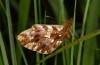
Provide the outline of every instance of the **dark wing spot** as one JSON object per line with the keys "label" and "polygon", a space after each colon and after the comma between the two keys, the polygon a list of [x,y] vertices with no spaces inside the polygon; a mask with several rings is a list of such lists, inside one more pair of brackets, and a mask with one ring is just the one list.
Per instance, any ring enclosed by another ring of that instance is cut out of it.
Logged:
{"label": "dark wing spot", "polygon": [[54,26],[52,26],[53,30],[54,31],[58,31],[58,29]]}

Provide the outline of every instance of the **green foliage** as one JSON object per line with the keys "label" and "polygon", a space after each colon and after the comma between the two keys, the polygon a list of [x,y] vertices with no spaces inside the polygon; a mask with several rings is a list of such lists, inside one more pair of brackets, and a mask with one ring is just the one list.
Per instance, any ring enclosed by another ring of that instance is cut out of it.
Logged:
{"label": "green foliage", "polygon": [[[99,36],[100,32],[100,21],[99,23],[100,17],[100,4],[99,6],[100,0],[77,0],[73,1],[69,0],[50,0],[46,1],[40,0],[18,0],[20,1],[14,0],[0,0],[0,65],[36,65],[34,64],[40,65],[41,62],[42,64],[43,65],[48,65],[52,64],[57,65],[95,65],[100,65],[100,46],[98,38],[100,38]],[[42,55],[36,52],[31,51],[27,50],[21,46],[17,39],[17,35],[22,31],[25,30],[33,25],[33,23],[36,24],[48,23],[52,24],[55,22],[58,24],[60,24],[64,21],[70,19],[68,18],[73,18],[72,35],[71,42],[69,38],[68,40],[63,42],[61,46],[57,50],[52,53],[48,55]],[[48,16],[54,17],[58,20],[56,21],[52,22],[51,18],[50,21],[45,17]],[[51,64],[48,64],[49,63]]]}

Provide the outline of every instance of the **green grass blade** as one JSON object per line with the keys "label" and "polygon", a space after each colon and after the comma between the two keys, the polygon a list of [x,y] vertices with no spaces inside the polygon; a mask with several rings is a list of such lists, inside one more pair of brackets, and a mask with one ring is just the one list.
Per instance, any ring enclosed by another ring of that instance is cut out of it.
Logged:
{"label": "green grass blade", "polygon": [[[65,17],[66,15],[65,15],[65,10],[64,10],[64,0],[61,0],[59,1],[59,8],[60,10],[59,10],[59,22],[58,22],[60,25],[64,20],[66,20],[66,17]],[[66,57],[65,57],[65,50],[62,51],[62,62],[63,62],[63,65],[66,65],[66,62],[65,62],[66,61]],[[62,47],[67,43],[63,42]],[[57,62],[56,63],[57,63]],[[56,64],[57,65],[57,64]]]}
{"label": "green grass blade", "polygon": [[[45,9],[45,14],[43,23],[45,24],[46,22],[46,11]],[[43,62],[42,65],[46,65],[46,62]],[[42,55],[42,60],[45,56],[46,55]]]}
{"label": "green grass blade", "polygon": [[0,7],[2,7],[3,11],[6,13],[4,6],[1,0],[0,1]]}
{"label": "green grass blade", "polygon": [[[68,13],[67,13],[67,10],[65,10],[64,3],[63,3],[64,0],[48,0],[53,10],[53,11],[56,17],[58,18],[60,18],[60,15],[64,15],[64,18],[63,19],[65,20],[66,18],[68,18]],[[61,7],[62,7],[62,8]],[[61,8],[61,9],[60,9]],[[61,10],[61,11],[60,11]]]}
{"label": "green grass blade", "polygon": [[[37,4],[37,0],[34,0],[34,8],[35,20],[35,24],[39,23],[38,22],[38,17]],[[36,61],[37,63],[40,59],[39,53],[36,53]]]}
{"label": "green grass blade", "polygon": [[64,0],[60,0],[59,3],[59,10],[60,8],[59,13],[58,19],[59,17],[59,23],[60,23],[66,20],[66,19],[65,15],[66,16],[65,12],[66,14],[64,6]]}
{"label": "green grass blade", "polygon": [[43,23],[46,23],[46,11],[45,9],[45,14]]}
{"label": "green grass blade", "polygon": [[[4,65],[9,65],[7,55],[5,48],[4,42],[2,37],[1,30],[0,33],[0,46],[2,54],[3,60],[4,61],[0,60],[0,65],[3,65],[4,62]],[[1,54],[0,53],[0,55],[1,55]]]}
{"label": "green grass blade", "polygon": [[54,65],[57,65],[57,55],[55,56]]}
{"label": "green grass blade", "polygon": [[0,65],[4,65],[2,58],[2,55],[0,51]]}
{"label": "green grass blade", "polygon": [[[42,65],[46,65],[45,61],[44,63],[43,61]],[[45,56],[46,55],[42,55],[42,60]]]}
{"label": "green grass blade", "polygon": [[70,59],[71,55],[70,54],[70,50],[66,50],[68,49],[64,50],[66,51],[66,61],[67,65],[70,65]]}
{"label": "green grass blade", "polygon": [[78,39],[70,44],[67,45],[59,49],[51,54],[47,56],[43,59],[38,62],[37,64],[41,64],[39,63],[43,62],[53,56],[56,55],[61,52],[65,49],[68,49],[73,46],[79,43],[80,42],[84,41],[93,37],[95,37],[95,36],[100,34],[100,30],[98,30],[96,31],[91,33],[86,35],[87,36],[84,36]]}
{"label": "green grass blade", "polygon": [[[93,0],[90,2],[89,9],[89,13],[87,19],[86,33],[87,34],[95,30],[97,30],[100,25],[99,26],[99,22],[100,14],[99,16],[100,9],[98,9],[100,5],[100,3],[99,5],[100,0]],[[83,60],[82,58],[83,62],[82,60],[82,65],[94,65],[96,60],[94,59],[96,59],[95,54],[96,50],[95,49],[97,48],[97,44],[100,42],[97,42],[97,38],[95,37],[90,39],[86,41],[85,41],[83,55]]]}
{"label": "green grass blade", "polygon": [[[66,65],[66,59],[65,54],[65,50],[63,50],[62,53],[62,57],[63,65]],[[62,44],[62,48],[64,45],[65,44]]]}
{"label": "green grass blade", "polygon": [[34,8],[35,20],[35,24],[38,23],[38,16],[37,5],[37,0],[34,0]]}
{"label": "green grass blade", "polygon": [[77,0],[75,0],[74,11],[73,22],[73,24],[72,28],[73,26],[72,30],[73,34],[72,35],[72,41],[74,41],[75,37],[75,25],[76,13],[76,8]]}
{"label": "green grass blade", "polygon": [[74,46],[72,46],[71,49],[71,58],[70,65],[73,65],[73,61],[74,51]]}
{"label": "green grass blade", "polygon": [[[20,44],[18,42],[18,44],[20,51],[25,63],[25,65],[28,65],[28,63],[24,53],[22,48]],[[20,64],[21,64],[21,63],[20,62]]]}
{"label": "green grass blade", "polygon": [[39,23],[42,23],[41,12],[41,0],[39,0],[38,3],[39,15]]}
{"label": "green grass blade", "polygon": [[13,65],[17,65],[16,55],[15,51],[14,38],[13,34],[13,30],[12,27],[13,29],[12,24],[10,11],[9,2],[8,0],[5,0],[6,9],[6,13],[8,24],[9,36],[10,44],[11,52],[12,64]]}
{"label": "green grass blade", "polygon": [[[83,23],[82,28],[81,37],[84,36],[85,30],[86,21],[88,9],[89,9],[90,0],[87,0],[87,5],[86,3],[85,11],[83,19]],[[79,47],[77,60],[77,65],[80,65],[81,59],[82,47],[83,42],[80,42]]]}
{"label": "green grass blade", "polygon": [[[31,0],[20,0],[18,14],[18,26],[17,33],[19,33],[24,30],[26,29],[28,23],[28,19],[29,11]],[[21,47],[19,43],[16,44],[18,44],[17,49],[16,53],[17,51],[17,55],[18,65],[22,64],[21,63],[21,58],[23,57],[25,64],[27,65],[27,63],[24,53],[20,47]],[[19,52],[19,47],[21,50],[21,52]],[[22,54],[21,55],[21,53],[22,53]]]}
{"label": "green grass blade", "polygon": [[19,17],[18,20],[18,31],[17,29],[18,33],[24,30],[25,30],[26,27],[28,22],[28,18],[30,5],[31,0],[20,0],[19,8],[18,17]]}
{"label": "green grass blade", "polygon": [[[76,6],[77,0],[75,0],[74,11],[74,15],[73,24],[72,33],[73,31],[72,37],[72,41],[74,41],[75,37],[75,25],[76,13]],[[74,46],[72,46],[71,49],[71,54],[70,65],[73,65],[74,61],[73,63],[74,51]]]}

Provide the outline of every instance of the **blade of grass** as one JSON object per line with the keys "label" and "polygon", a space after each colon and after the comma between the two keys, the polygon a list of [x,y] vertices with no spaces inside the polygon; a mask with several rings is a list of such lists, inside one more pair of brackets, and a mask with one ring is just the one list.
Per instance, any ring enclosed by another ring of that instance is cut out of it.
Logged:
{"label": "blade of grass", "polygon": [[42,23],[46,23],[46,9],[45,11],[44,22]]}
{"label": "blade of grass", "polygon": [[35,24],[39,23],[38,22],[38,16],[37,5],[37,0],[34,0],[34,8],[35,20]]}
{"label": "blade of grass", "polygon": [[77,0],[75,0],[74,11],[73,22],[73,24],[72,28],[73,26],[72,30],[73,34],[72,35],[72,41],[74,41],[75,37],[75,25],[76,13],[76,8]]}
{"label": "blade of grass", "polygon": [[[70,65],[70,57],[71,57],[70,53],[70,49],[67,50],[66,48],[66,54],[65,58],[66,56],[66,61],[67,65]],[[67,44],[66,43],[66,45],[67,45]]]}
{"label": "blade of grass", "polygon": [[97,48],[96,51],[100,51],[100,49]]}
{"label": "blade of grass", "polygon": [[[64,4],[64,0],[60,0],[59,3],[59,10],[60,8],[59,13],[59,22],[57,23],[61,24],[62,21],[66,20],[66,16],[65,18],[66,14],[65,16]],[[65,50],[63,50],[62,53],[62,59],[63,65],[66,65],[66,61],[65,63],[66,59],[65,54]],[[63,42],[62,47],[67,43]],[[56,63],[57,63],[57,62],[56,61]]]}
{"label": "blade of grass", "polygon": [[6,13],[4,6],[1,0],[0,1],[0,5],[5,13]]}
{"label": "blade of grass", "polygon": [[12,27],[13,29],[12,24],[10,11],[9,2],[8,0],[5,0],[6,9],[6,13],[8,24],[9,36],[10,44],[11,52],[12,64],[13,65],[17,65],[16,55],[15,51],[14,38],[13,34],[13,30]]}
{"label": "blade of grass", "polygon": [[67,45],[59,49],[51,54],[47,56],[43,59],[39,61],[36,65],[41,63],[42,62],[43,62],[53,56],[58,54],[59,53],[63,51],[61,50],[68,49],[73,46],[77,44],[82,41],[84,41],[93,37],[95,37],[95,36],[100,34],[100,30],[98,30],[96,31],[91,33],[86,35],[87,36],[84,36],[78,39],[70,44]]}
{"label": "blade of grass", "polygon": [[[38,17],[37,4],[37,0],[34,0],[34,8],[35,20],[35,24],[38,23]],[[36,53],[36,61],[37,63],[40,59],[39,53]]]}
{"label": "blade of grass", "polygon": [[[73,34],[72,35],[72,41],[74,41],[75,37],[75,25],[76,13],[76,6],[77,0],[75,0],[74,11],[74,16],[72,29]],[[74,61],[73,63],[74,51],[74,46],[72,46],[71,49],[71,54],[70,65],[73,65]]]}
{"label": "blade of grass", "polygon": [[55,56],[54,65],[57,65],[57,55]]}
{"label": "blade of grass", "polygon": [[30,3],[32,1],[28,0],[20,0],[19,8],[18,17],[19,17],[18,20],[18,31],[17,29],[18,33],[22,31],[23,29],[24,31],[26,27],[28,22],[28,17],[29,13]]}
{"label": "blade of grass", "polygon": [[[45,58],[45,55],[42,55],[42,59]],[[43,61],[42,65],[46,65],[45,61],[44,63]]]}
{"label": "blade of grass", "polygon": [[[90,1],[91,0],[87,0],[87,1],[84,14],[82,27],[81,37],[83,37],[85,32],[85,28],[87,15],[89,7]],[[79,47],[77,60],[77,65],[80,65],[81,59],[82,47],[83,42],[80,42]]]}
{"label": "blade of grass", "polygon": [[[89,7],[89,12],[87,20],[86,33],[86,34],[98,29],[98,27],[100,26],[99,23],[100,14],[99,16],[100,9],[98,9],[100,5],[99,4],[100,0],[93,0],[92,2],[91,0],[90,9]],[[95,37],[90,39],[86,41],[85,41],[83,55],[83,60],[82,58],[83,62],[82,60],[82,65],[94,65],[96,60],[94,59],[96,59],[95,54],[96,49],[95,51],[96,47],[97,49],[97,44],[100,42],[97,42],[97,38]]]}
{"label": "blade of grass", "polygon": [[[65,54],[65,50],[63,50],[62,53],[62,57],[63,65],[66,65],[66,59]],[[64,47],[64,44],[62,44],[62,47]]]}
{"label": "blade of grass", "polygon": [[[21,31],[26,29],[28,22],[28,18],[30,5],[31,1],[29,0],[20,0],[18,14],[18,26],[17,33],[21,32]],[[18,65],[21,65],[21,58],[23,57],[25,64],[27,65],[26,59],[23,51],[19,52],[19,47],[21,50],[20,46],[21,47],[19,43],[18,42],[16,47],[17,47],[16,53],[17,51],[17,57]],[[22,53],[22,54],[21,55],[21,53]]]}
{"label": "blade of grass", "polygon": [[[64,0],[48,0],[52,8],[55,15],[58,19],[60,14],[61,14],[60,10],[63,9],[63,11],[64,12],[63,15],[64,15],[64,18],[67,18],[68,17],[67,10],[65,10],[65,8],[64,8],[64,4],[61,5],[61,4]],[[60,7],[63,7],[63,8]],[[62,2],[61,2],[62,1]],[[62,5],[63,5],[63,6]],[[61,8],[61,9],[60,8]],[[64,20],[65,20],[65,19]]]}
{"label": "blade of grass", "polygon": [[41,0],[39,0],[38,3],[39,15],[39,23],[42,23],[41,14]]}
{"label": "blade of grass", "polygon": [[[3,58],[3,62],[1,59],[0,61],[0,65],[3,65],[4,62],[4,65],[9,65],[7,55],[5,48],[4,42],[2,37],[1,30],[0,33],[0,46]],[[0,56],[1,58],[1,53]]]}
{"label": "blade of grass", "polygon": [[[46,11],[45,9],[45,14],[43,23],[45,24],[46,22]],[[46,62],[43,62],[42,65],[46,65]],[[46,55],[42,55],[42,60],[45,56]]]}
{"label": "blade of grass", "polygon": [[14,10],[18,11],[19,4],[18,4],[17,0],[9,0],[10,4],[12,7],[13,9],[14,7]]}
{"label": "blade of grass", "polygon": [[73,61],[74,51],[74,46],[72,46],[71,49],[71,60],[70,58],[71,62],[70,60],[70,65],[73,65]]}
{"label": "blade of grass", "polygon": [[20,49],[20,51],[24,60],[25,64],[26,65],[28,65],[28,63],[24,53],[22,48],[21,45],[20,46],[18,42],[17,42]]}
{"label": "blade of grass", "polygon": [[0,65],[5,65],[3,63],[1,51],[0,53]]}
{"label": "blade of grass", "polygon": [[59,6],[59,1],[55,0],[48,0],[50,4],[53,9],[53,11],[56,17],[59,18],[58,16],[59,10],[58,12]]}
{"label": "blade of grass", "polygon": [[59,3],[59,10],[60,8],[59,13],[59,18],[58,16],[59,20],[59,25],[62,21],[66,20],[66,19],[65,15],[66,17],[65,12],[66,14],[64,7],[64,0],[60,0]]}

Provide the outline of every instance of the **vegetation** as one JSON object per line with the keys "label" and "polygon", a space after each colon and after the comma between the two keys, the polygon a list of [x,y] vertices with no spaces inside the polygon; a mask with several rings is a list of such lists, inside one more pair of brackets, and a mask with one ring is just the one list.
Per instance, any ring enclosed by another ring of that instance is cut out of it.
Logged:
{"label": "vegetation", "polygon": [[[100,43],[99,45],[100,39],[100,4],[100,0],[0,0],[0,65],[62,65],[100,65]],[[25,30],[29,28],[34,24],[54,24],[59,25],[64,22],[64,21],[70,19],[68,18],[73,18],[74,22],[73,21],[72,32],[72,37],[69,39],[63,42],[61,46],[58,48],[52,53],[48,55],[39,54],[39,53],[32,51],[29,50],[23,47],[17,39],[17,36],[20,32]],[[46,16],[50,16],[51,17],[46,17]]]}

